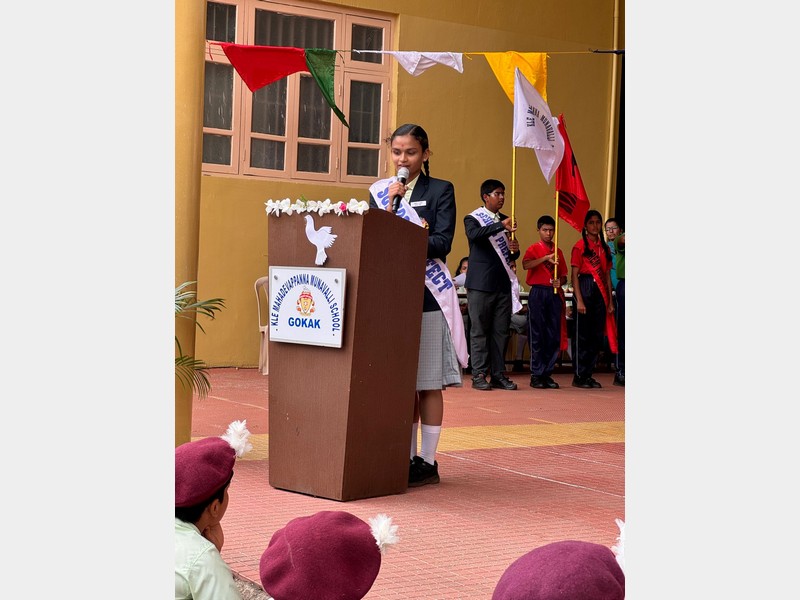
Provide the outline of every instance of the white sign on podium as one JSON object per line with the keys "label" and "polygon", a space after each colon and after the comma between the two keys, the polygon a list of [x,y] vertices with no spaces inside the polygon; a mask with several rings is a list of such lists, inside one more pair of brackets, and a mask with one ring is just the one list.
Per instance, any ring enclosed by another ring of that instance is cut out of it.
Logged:
{"label": "white sign on podium", "polygon": [[341,348],[343,326],[346,270],[341,268],[316,268],[269,266],[270,340],[274,341]]}

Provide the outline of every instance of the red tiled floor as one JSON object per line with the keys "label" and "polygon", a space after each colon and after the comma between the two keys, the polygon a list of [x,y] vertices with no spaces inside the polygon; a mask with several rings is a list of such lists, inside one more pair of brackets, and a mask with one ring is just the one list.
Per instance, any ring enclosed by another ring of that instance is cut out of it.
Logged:
{"label": "red tiled floor", "polygon": [[[528,385],[529,374],[511,374],[520,390],[481,392],[470,389],[468,376],[464,378],[464,387],[445,391],[445,415],[438,456],[441,484],[412,488],[402,494],[344,502],[318,498],[272,488],[268,483],[269,459],[238,460],[230,490],[230,504],[224,519],[225,544],[221,554],[238,576],[259,584],[258,561],[273,532],[293,518],[324,510],[345,510],[365,519],[384,512],[399,526],[400,542],[384,555],[380,572],[366,599],[489,600],[497,581],[509,563],[533,548],[561,539],[579,539],[612,546],[619,532],[614,518],[625,518],[624,388],[613,387],[611,373],[594,374],[604,387],[593,391],[569,387],[571,374],[553,376],[563,386],[558,390],[532,390]],[[244,418],[253,436],[268,433],[268,378],[255,369],[211,369],[212,393],[207,399],[194,401],[192,437],[220,435],[231,421]]]}

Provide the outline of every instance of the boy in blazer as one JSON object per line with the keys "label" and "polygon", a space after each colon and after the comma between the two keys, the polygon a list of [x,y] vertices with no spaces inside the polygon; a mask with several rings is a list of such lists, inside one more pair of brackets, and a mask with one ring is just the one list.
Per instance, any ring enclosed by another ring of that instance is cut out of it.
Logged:
{"label": "boy in blazer", "polygon": [[[482,183],[480,190],[483,205],[464,218],[465,231],[469,244],[469,266],[465,283],[471,327],[470,353],[472,364],[472,388],[488,391],[494,389],[515,390],[518,386],[504,375],[504,351],[508,337],[515,284],[518,298],[518,281],[508,265],[520,256],[518,240],[510,238],[509,234],[517,229],[511,218],[500,212],[505,200],[505,188],[503,183],[495,179],[488,179]],[[491,375],[491,381],[487,381],[486,376]]]}

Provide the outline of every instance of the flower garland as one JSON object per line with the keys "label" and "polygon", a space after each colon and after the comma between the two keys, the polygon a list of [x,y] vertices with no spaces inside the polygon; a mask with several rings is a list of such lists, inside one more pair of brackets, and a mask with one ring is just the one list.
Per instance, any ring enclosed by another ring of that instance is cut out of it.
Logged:
{"label": "flower garland", "polygon": [[346,203],[342,201],[338,202],[332,202],[329,198],[322,201],[299,199],[292,203],[288,197],[284,199],[276,201],[271,199],[265,203],[267,215],[274,214],[279,217],[282,214],[287,214],[309,212],[316,212],[321,216],[328,213],[333,212],[338,216],[355,213],[362,215],[369,210],[369,204],[365,201],[360,201],[353,199]]}

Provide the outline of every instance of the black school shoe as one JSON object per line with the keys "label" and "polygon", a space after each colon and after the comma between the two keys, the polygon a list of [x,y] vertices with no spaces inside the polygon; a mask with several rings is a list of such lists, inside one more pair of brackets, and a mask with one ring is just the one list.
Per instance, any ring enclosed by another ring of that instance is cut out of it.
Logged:
{"label": "black school shoe", "polygon": [[624,387],[625,385],[625,380],[624,375],[615,375],[613,382],[614,387],[615,386],[620,386]]}
{"label": "black school shoe", "polygon": [[544,389],[548,388],[546,376],[540,376],[532,375],[530,382],[530,387],[537,389]]}
{"label": "black school shoe", "polygon": [[413,456],[415,457],[410,460],[410,464],[409,477],[410,479],[412,474],[419,463],[424,462],[423,458],[417,455],[418,456]]}
{"label": "black school shoe", "polygon": [[436,484],[440,482],[440,478],[438,472],[438,463],[436,460],[432,466],[420,457],[414,457],[410,471],[408,487],[417,487],[428,484]]}
{"label": "black school shoe", "polygon": [[561,386],[556,382],[548,375],[549,376],[544,376],[545,382],[546,387],[552,389],[557,389]]}
{"label": "black school shoe", "polygon": [[602,386],[600,383],[593,378],[588,376],[587,380],[589,384],[590,383],[592,388],[601,388]]}
{"label": "black school shoe", "polygon": [[572,382],[572,387],[584,388],[589,389],[593,387],[592,383],[590,382],[588,377],[585,378],[574,375]]}
{"label": "black school shoe", "polygon": [[503,389],[508,390],[517,390],[517,384],[508,379],[502,375],[496,378],[493,377],[491,383],[491,388]]}
{"label": "black school shoe", "polygon": [[492,389],[492,387],[482,374],[474,374],[472,380],[472,388],[486,391]]}

